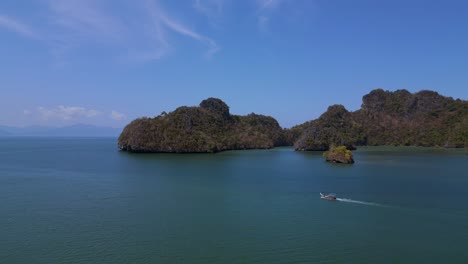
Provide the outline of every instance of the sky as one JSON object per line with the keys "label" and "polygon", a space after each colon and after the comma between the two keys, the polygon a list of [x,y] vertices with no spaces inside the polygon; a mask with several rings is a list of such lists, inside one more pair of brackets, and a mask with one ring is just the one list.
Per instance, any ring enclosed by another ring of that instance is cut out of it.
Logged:
{"label": "sky", "polygon": [[412,92],[434,90],[443,95],[468,100],[468,1],[449,1],[301,0],[25,0],[1,0],[0,9],[0,125],[19,126],[64,126],[76,124],[122,127],[135,118],[157,116],[163,111],[169,112],[182,105],[195,106],[208,97],[220,98],[229,105],[231,114],[255,113],[274,116],[283,127],[290,127],[318,117],[332,104],[342,104],[351,112],[360,108],[362,96],[377,88],[388,90],[406,89]]}

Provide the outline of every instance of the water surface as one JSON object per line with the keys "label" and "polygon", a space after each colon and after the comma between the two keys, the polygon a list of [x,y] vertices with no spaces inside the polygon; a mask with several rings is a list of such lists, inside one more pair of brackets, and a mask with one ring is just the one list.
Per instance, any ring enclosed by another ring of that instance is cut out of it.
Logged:
{"label": "water surface", "polygon": [[[320,153],[300,153],[286,147],[269,150],[233,151],[216,154],[130,154],[116,151],[116,139],[40,138],[2,138],[0,144],[0,263],[416,263],[468,263],[468,158],[463,150],[408,148],[362,148],[355,152],[356,164],[350,166],[325,163]],[[336,202],[319,199],[319,192],[335,192],[341,200]]]}

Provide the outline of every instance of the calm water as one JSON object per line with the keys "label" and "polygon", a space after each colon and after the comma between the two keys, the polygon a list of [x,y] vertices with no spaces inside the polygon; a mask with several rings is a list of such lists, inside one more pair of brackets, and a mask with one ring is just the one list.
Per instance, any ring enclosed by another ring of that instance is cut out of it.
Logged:
{"label": "calm water", "polygon": [[[238,151],[204,155],[132,154],[117,152],[115,139],[4,139],[0,143],[0,263],[369,263],[468,263],[468,157],[463,150],[444,150],[409,148],[363,148],[355,153],[356,164],[350,166],[325,163],[320,153],[298,153],[289,148],[258,151]],[[342,201],[333,202],[319,199],[319,192],[336,192]]]}

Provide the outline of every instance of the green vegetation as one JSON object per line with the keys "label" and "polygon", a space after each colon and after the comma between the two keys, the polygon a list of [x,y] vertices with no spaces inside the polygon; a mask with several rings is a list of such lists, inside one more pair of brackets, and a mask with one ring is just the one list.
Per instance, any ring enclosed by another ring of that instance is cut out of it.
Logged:
{"label": "green vegetation", "polygon": [[237,149],[264,149],[284,145],[284,134],[282,129],[274,118],[253,113],[245,116],[231,115],[228,106],[221,100],[214,98],[208,98],[200,103],[200,107],[179,107],[175,111],[152,118],[138,118],[125,127],[117,143],[122,150],[132,152],[174,152],[178,153],[215,152]]}
{"label": "green vegetation", "polygon": [[344,154],[346,158],[347,159],[351,159],[353,156],[352,151],[346,148],[346,146],[338,146],[336,147],[332,147],[329,151],[325,151],[323,154],[324,157],[327,157],[330,153],[337,154]]}
{"label": "green vegetation", "polygon": [[364,96],[361,109],[354,112],[348,112],[342,105],[332,106],[317,119],[292,128],[295,134],[300,134],[294,145],[296,150],[327,150],[330,145],[344,145],[349,148],[362,145],[430,146],[451,147],[468,147],[468,102],[461,100],[442,96],[432,91],[423,91],[413,94],[404,89],[393,92],[377,89]]}
{"label": "green vegetation", "polygon": [[169,113],[164,112],[153,118],[139,118],[127,125],[119,137],[118,144],[122,150],[132,152],[215,152],[238,149],[265,149],[277,146],[294,145],[295,150],[304,151],[326,151],[332,146],[344,146],[349,149],[364,145],[430,146],[451,147],[468,147],[468,101],[442,96],[432,91],[422,91],[413,94],[405,90],[398,90],[394,92],[377,89],[364,96],[361,109],[350,113],[343,105],[332,105],[320,117],[289,129],[282,129],[274,118],[253,113],[245,116],[231,115],[228,107],[221,99],[211,98],[202,101],[198,107],[182,106]]}
{"label": "green vegetation", "polygon": [[361,129],[362,131],[361,125],[355,122],[352,117],[352,113],[348,112],[343,105],[333,105],[328,108],[328,110],[317,119],[297,127],[291,128],[297,130],[302,128],[302,132],[298,139],[295,143],[294,146],[296,150],[319,150],[321,151],[328,150],[330,145],[344,145],[349,148],[353,148],[353,145],[357,142],[363,141]]}
{"label": "green vegetation", "polygon": [[326,159],[327,161],[337,163],[342,163],[349,164],[354,163],[353,155],[351,150],[347,149],[346,146],[337,146],[339,147],[334,147],[330,148],[330,150],[323,153],[323,155]]}

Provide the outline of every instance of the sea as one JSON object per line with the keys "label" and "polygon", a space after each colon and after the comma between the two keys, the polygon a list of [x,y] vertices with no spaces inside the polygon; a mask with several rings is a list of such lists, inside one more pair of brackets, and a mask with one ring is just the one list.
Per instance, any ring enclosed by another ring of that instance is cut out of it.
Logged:
{"label": "sea", "polygon": [[[326,163],[321,152],[297,152],[288,147],[265,150],[230,151],[214,154],[134,154],[118,151],[116,138],[6,138],[0,138],[0,263],[205,263],[468,263],[468,157],[466,149],[419,148],[415,147],[362,147],[354,151],[355,165],[345,165]],[[319,193],[336,193],[338,201],[321,200]]]}

